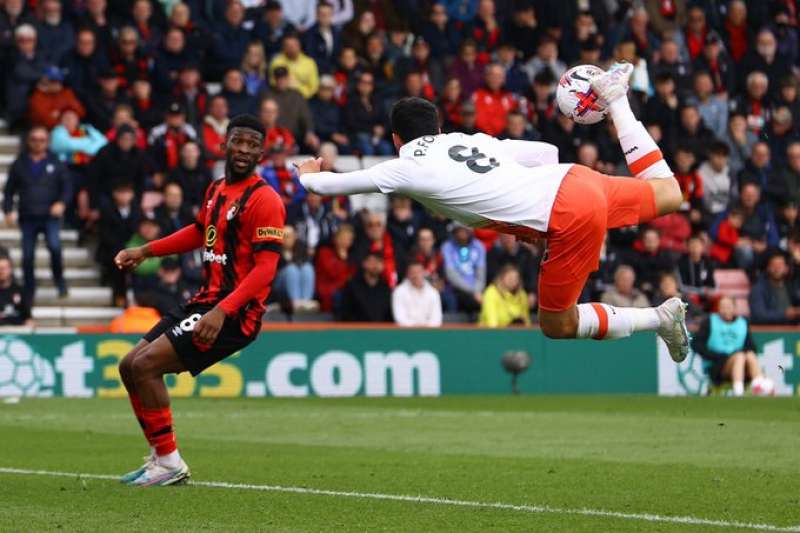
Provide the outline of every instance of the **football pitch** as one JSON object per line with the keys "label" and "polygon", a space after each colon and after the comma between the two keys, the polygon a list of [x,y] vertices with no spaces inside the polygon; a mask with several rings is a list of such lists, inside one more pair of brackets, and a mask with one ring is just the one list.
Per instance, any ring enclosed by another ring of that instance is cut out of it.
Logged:
{"label": "football pitch", "polygon": [[173,403],[179,446],[194,475],[188,486],[142,489],[119,485],[115,477],[139,465],[146,446],[125,400],[38,399],[0,405],[0,531],[546,531],[800,531],[800,403],[795,399],[733,398],[551,397],[459,397],[391,399],[181,399]]}

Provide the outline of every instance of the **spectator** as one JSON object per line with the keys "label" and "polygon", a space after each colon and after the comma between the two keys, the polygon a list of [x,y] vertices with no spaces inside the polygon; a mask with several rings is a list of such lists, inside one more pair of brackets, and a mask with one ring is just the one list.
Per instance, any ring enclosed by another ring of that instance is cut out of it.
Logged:
{"label": "spectator", "polygon": [[288,129],[278,126],[278,121],[280,114],[280,110],[277,102],[273,99],[268,97],[261,102],[259,109],[259,117],[266,130],[265,141],[265,150],[268,154],[273,145],[280,146],[286,152],[291,154],[295,152],[297,148],[294,136]]}
{"label": "spectator", "polygon": [[315,287],[315,273],[314,268],[309,259],[307,244],[298,238],[293,226],[287,225],[284,229],[281,256],[278,266],[278,272],[275,282],[275,290],[286,295],[292,305],[292,309],[296,311],[315,311],[319,309],[319,304],[313,300]]}
{"label": "spectator", "polygon": [[[162,262],[169,257],[175,258],[175,256],[155,257],[156,256],[147,258],[138,265],[132,272],[132,288],[137,292],[151,289],[157,285],[158,281],[158,271]],[[145,216],[140,219],[137,230],[124,246],[124,248],[130,248],[144,245],[159,238],[162,234],[162,230],[158,222],[155,218]]]}
{"label": "spectator", "polygon": [[620,307],[636,307],[640,308],[649,307],[650,303],[644,293],[635,288],[636,275],[634,269],[627,265],[620,265],[614,273],[614,285],[606,290],[601,297],[601,302],[610,305]]}
{"label": "spectator", "polygon": [[228,108],[228,117],[233,117],[241,114],[252,113],[255,109],[257,105],[257,100],[247,92],[243,74],[236,68],[230,68],[224,72],[221,92],[219,94],[226,100]]}
{"label": "spectator", "polygon": [[774,325],[787,324],[796,324],[800,316],[800,303],[793,296],[788,285],[789,270],[785,256],[781,253],[772,253],[765,262],[766,266],[764,272],[752,288],[749,297],[749,303],[752,322],[756,324],[770,324]]}
{"label": "spectator", "polygon": [[98,48],[105,51],[109,50],[113,47],[112,24],[109,16],[107,13],[107,0],[87,0],[85,4],[85,11],[77,15],[75,27],[80,28],[86,28],[93,32],[97,39]]}
{"label": "spectator", "polygon": [[455,56],[458,51],[458,44],[461,40],[459,32],[455,24],[449,19],[445,4],[436,2],[431,6],[429,18],[422,30],[422,36],[429,45],[432,57],[436,58],[440,60],[450,57]]}
{"label": "spectator", "polygon": [[225,97],[221,95],[216,95],[209,100],[208,112],[204,119],[201,131],[203,144],[203,152],[205,153],[207,166],[214,171],[215,176],[222,175],[224,171],[225,153],[224,147],[227,128],[229,121],[228,117],[229,113],[228,103]]}
{"label": "spectator", "polygon": [[341,33],[334,25],[334,8],[330,3],[323,1],[317,4],[316,11],[316,21],[303,35],[303,48],[315,63],[322,74],[332,74],[341,48]]}
{"label": "spectator", "polygon": [[282,40],[285,35],[295,32],[295,28],[289,21],[284,18],[281,2],[274,0],[268,0],[264,8],[264,14],[262,20],[258,21],[254,30],[254,35],[264,46],[267,57],[272,57],[279,51]]}
{"label": "spectator", "polygon": [[667,38],[662,41],[657,57],[654,57],[653,66],[652,66],[655,76],[662,76],[666,75],[672,78],[675,82],[678,92],[681,94],[689,88],[690,82],[689,75],[691,71],[691,65],[686,59],[682,57],[680,47],[674,38]]}
{"label": "spectator", "polygon": [[719,139],[724,138],[728,124],[728,109],[727,102],[722,98],[714,94],[714,85],[711,75],[705,71],[697,71],[694,76],[694,95],[697,99],[697,109],[704,123],[714,134]]}
{"label": "spectator", "polygon": [[735,268],[740,266],[745,267],[749,265],[738,265],[734,256],[738,247],[748,246],[749,243],[740,240],[743,217],[742,210],[738,208],[734,208],[729,210],[725,211],[723,220],[719,221],[712,235],[713,243],[711,247],[710,254],[718,266]]}
{"label": "spectator", "polygon": [[489,251],[487,257],[487,275],[489,279],[497,279],[498,275],[503,267],[509,264],[515,266],[522,280],[522,287],[528,295],[528,308],[533,308],[536,302],[536,293],[539,267],[537,259],[532,252],[530,246],[519,242],[515,236],[507,234],[501,234],[495,244]]}
{"label": "spectator", "polygon": [[186,38],[183,30],[174,27],[167,30],[162,43],[155,55],[154,64],[154,73],[157,89],[166,92],[171,92],[178,81],[178,77],[181,70],[191,63],[195,58],[193,52],[188,49],[186,43]]}
{"label": "spectator", "polygon": [[[747,128],[747,124],[745,116],[740,114],[734,114],[729,117],[728,129],[723,141],[728,145],[730,151],[729,158],[729,163],[730,175],[738,177],[745,166],[746,162],[750,159],[752,152],[754,146],[758,140],[755,134]],[[738,178],[737,182],[741,183],[741,178]]]}
{"label": "spectator", "polygon": [[81,123],[78,112],[70,107],[61,112],[60,123],[51,131],[50,144],[50,149],[59,159],[70,167],[79,170],[84,170],[99,150],[107,144],[106,137],[90,124]]}
{"label": "spectator", "polygon": [[188,63],[180,68],[178,75],[177,82],[173,91],[173,98],[182,105],[186,113],[186,121],[196,129],[199,127],[205,114],[209,96],[203,84],[198,66],[192,63]]}
{"label": "spectator", "polygon": [[354,229],[348,224],[342,224],[336,230],[329,245],[322,245],[318,250],[316,260],[316,292],[319,299],[321,311],[330,312],[334,307],[334,302],[336,295],[345,285],[355,272],[355,267],[352,261],[350,252],[354,241]]}
{"label": "spectator", "polygon": [[101,268],[102,282],[111,285],[113,306],[121,307],[125,305],[126,279],[125,273],[116,267],[113,260],[115,256],[133,236],[142,217],[141,211],[135,200],[134,186],[131,182],[123,181],[116,181],[111,188],[110,201],[103,204],[100,208],[99,240],[96,254],[96,258]]}
{"label": "spectator", "polygon": [[77,32],[74,49],[67,52],[61,59],[60,66],[65,75],[65,83],[74,90],[76,94],[84,102],[97,92],[100,73],[109,69],[110,65],[104,51],[97,46],[97,39],[94,32],[89,29],[82,29]]}
{"label": "spectator", "polygon": [[320,142],[332,142],[341,150],[346,150],[349,144],[349,139],[343,131],[342,122],[342,111],[339,105],[334,100],[336,84],[335,79],[328,74],[321,76],[319,89],[316,96],[309,101],[308,105],[315,124],[315,132]]}
{"label": "spectator", "polygon": [[130,16],[125,18],[130,20],[142,38],[142,46],[148,53],[152,54],[162,39],[161,21],[157,21],[158,16],[163,19],[163,13],[159,12],[157,17],[154,12],[151,0],[134,0],[131,10]]}
{"label": "spectator", "polygon": [[439,327],[442,323],[442,307],[439,292],[425,279],[425,271],[422,264],[411,261],[407,267],[405,280],[396,287],[392,293],[392,309],[395,322],[399,325],[405,327]]}
{"label": "spectator", "polygon": [[360,272],[346,284],[342,291],[340,308],[337,313],[337,319],[348,322],[392,322],[391,291],[385,280],[384,269],[384,260],[382,254],[370,252],[362,259]]}
{"label": "spectator", "polygon": [[710,147],[707,160],[700,165],[697,172],[702,187],[701,192],[705,211],[712,219],[717,216],[727,208],[731,200],[731,192],[733,184],[729,172],[729,168],[727,164],[727,157],[729,153],[729,147],[723,142],[714,142]]}
{"label": "spectator", "polygon": [[475,91],[479,88],[483,78],[483,65],[478,62],[478,55],[476,42],[470,39],[465,39],[461,45],[458,57],[452,63],[448,76],[450,78],[457,78],[460,84],[464,98],[470,98]]}
{"label": "spectator", "polygon": [[180,263],[173,258],[169,257],[161,261],[157,273],[158,279],[155,285],[148,290],[138,291],[135,295],[135,299],[139,303],[156,309],[161,316],[180,311],[181,305],[187,301],[191,295],[191,290],[183,279]]}
{"label": "spectator", "polygon": [[710,315],[701,324],[699,329],[692,339],[692,347],[703,359],[703,367],[713,384],[718,385],[724,382],[732,382],[734,396],[743,396],[746,378],[753,386],[764,380],[756,354],[757,348],[753,340],[749,322],[743,317],[737,315],[734,300],[729,297],[722,297],[718,303],[718,311]]}
{"label": "spectator", "polygon": [[656,288],[661,274],[673,271],[675,267],[671,254],[662,248],[661,243],[661,237],[658,231],[653,228],[647,228],[642,232],[641,243],[641,249],[633,255],[632,263],[635,267],[636,273],[636,277],[639,283],[639,287],[647,294],[653,294]]}
{"label": "spectator", "polygon": [[445,80],[443,67],[439,60],[432,56],[429,43],[422,37],[417,37],[413,42],[410,56],[398,60],[395,67],[396,77],[399,79],[404,79],[411,73],[419,73],[422,90],[420,96],[429,100],[433,100],[442,91]]}
{"label": "spectator", "polygon": [[[92,162],[88,170],[88,185],[93,208],[98,209],[104,205],[110,205],[113,182],[124,182],[132,186],[138,199],[143,193],[150,166],[145,152],[136,147],[136,133],[133,127],[128,124],[124,124],[117,129],[116,140],[102,148]],[[112,175],[114,179],[108,179]]]}
{"label": "spectator", "polygon": [[76,111],[81,119],[86,115],[85,109],[73,91],[63,85],[63,74],[57,66],[51,65],[44,70],[40,79],[28,101],[29,117],[32,125],[43,126],[50,130],[57,124],[63,111],[70,108]]}
{"label": "spectator", "polygon": [[[672,272],[665,272],[660,275],[656,291],[652,300],[653,306],[658,306],[671,298],[676,297],[685,300],[684,296],[680,293],[677,276]],[[694,308],[693,302],[689,300],[688,305],[690,309]]]}
{"label": "spectator", "polygon": [[287,208],[294,206],[298,206],[305,198],[306,192],[300,182],[294,165],[289,165],[287,161],[287,152],[285,147],[280,143],[275,143],[270,146],[268,157],[261,171],[261,176],[280,196]]}
{"label": "spectator", "polygon": [[184,202],[184,195],[181,186],[176,182],[172,181],[167,183],[164,188],[163,201],[154,211],[154,216],[160,227],[163,234],[167,235],[173,233],[186,226],[194,222],[195,215],[190,205]]}
{"label": "spectator", "polygon": [[548,36],[543,36],[540,40],[537,49],[536,55],[525,64],[525,68],[528,74],[529,79],[532,80],[541,72],[546,69],[550,71],[555,79],[559,79],[566,70],[566,65],[558,58],[558,49],[556,41]]}
{"label": "spectator", "polygon": [[698,301],[709,296],[715,285],[713,264],[705,253],[705,244],[699,235],[695,234],[688,239],[687,253],[683,254],[678,261],[678,270],[681,292]]}
{"label": "spectator", "polygon": [[0,46],[5,50],[14,47],[15,30],[23,24],[34,25],[37,21],[30,14],[26,8],[26,3],[22,0],[6,0],[0,8]]}
{"label": "spectator", "polygon": [[790,75],[780,81],[780,91],[776,103],[777,106],[784,106],[788,108],[794,118],[800,117],[800,95],[798,92],[798,81],[791,75]]}
{"label": "spectator", "polygon": [[703,200],[704,194],[704,188],[702,178],[696,167],[696,157],[693,150],[689,147],[683,144],[679,144],[675,151],[674,158],[673,169],[675,177],[679,184],[683,195],[683,203],[680,210],[684,212],[689,212],[692,223],[696,224],[701,221],[701,215],[704,208]]}
{"label": "spectator", "polygon": [[125,90],[120,87],[119,79],[116,73],[112,70],[107,70],[100,73],[98,82],[99,88],[97,92],[91,95],[87,101],[88,115],[88,121],[94,125],[101,131],[106,131],[112,127],[112,120],[115,109],[120,105],[129,105],[130,101]]}
{"label": "spectator", "polygon": [[[742,186],[741,195],[738,203],[734,208],[741,213],[742,221],[738,233],[739,238],[735,246],[735,263],[737,267],[748,270],[754,266],[757,258],[771,247],[776,247],[778,243],[778,234],[774,216],[769,206],[761,201],[761,189],[756,183],[747,183]],[[722,240],[721,225],[727,215],[727,211],[720,215],[715,223],[711,228],[710,235],[716,240]]]}
{"label": "spectator", "polygon": [[31,302],[23,289],[18,284],[14,278],[13,269],[11,259],[7,256],[0,256],[0,326],[18,326],[22,325],[29,326],[33,325],[31,310]]}
{"label": "spectator", "polygon": [[276,102],[280,110],[277,123],[281,127],[290,130],[295,139],[302,139],[307,151],[314,152],[318,150],[320,141],[314,131],[314,121],[307,101],[298,91],[290,86],[290,76],[286,67],[279,67],[273,70],[275,84],[270,95]]}
{"label": "spectator", "polygon": [[505,265],[498,273],[493,283],[489,285],[483,293],[479,323],[482,326],[493,328],[506,327],[513,325],[530,325],[530,313],[528,303],[528,297],[522,285],[519,271],[512,265]]}
{"label": "spectator", "polygon": [[[24,288],[28,301],[32,301],[36,289],[35,266],[35,247],[39,234],[44,234],[50,255],[53,279],[61,299],[67,295],[67,288],[64,278],[60,234],[60,229],[66,206],[72,198],[71,184],[66,167],[60,162],[56,156],[48,151],[48,132],[42,127],[34,127],[28,132],[25,149],[11,165],[5,186],[3,200],[3,210],[7,219],[14,225],[18,220],[22,235]],[[13,203],[17,199],[16,211]]]}
{"label": "spectator", "polygon": [[45,59],[37,51],[37,34],[35,28],[29,24],[21,24],[14,31],[15,50],[11,56],[11,70],[5,81],[5,105],[12,127],[17,128],[27,111],[26,103],[30,91],[41,78],[43,72],[47,66]]}
{"label": "spectator", "polygon": [[111,64],[119,82],[119,87],[128,90],[137,79],[149,79],[153,71],[154,63],[150,55],[140,44],[139,34],[135,28],[130,26],[125,26],[119,30],[117,46],[111,53]]}
{"label": "spectator", "polygon": [[390,155],[393,151],[392,147],[386,139],[385,113],[380,101],[374,93],[374,77],[370,72],[365,72],[360,75],[355,94],[348,102],[344,110],[344,123],[354,148],[364,155]]}
{"label": "spectator", "polygon": [[288,70],[290,78],[290,86],[299,91],[304,98],[309,99],[315,95],[318,89],[319,75],[316,63],[306,55],[302,51],[299,37],[295,34],[286,34],[283,39],[281,52],[275,55],[270,64],[270,71],[273,75],[278,67],[284,67]]}
{"label": "spectator", "polygon": [[[764,28],[758,32],[755,44],[755,48],[742,60],[740,82],[745,81],[743,77],[747,76],[747,83],[749,86],[749,74],[755,71],[762,72],[769,79],[779,81],[785,74],[791,70],[791,66],[786,59],[777,53],[777,43],[774,35],[770,29]],[[777,83],[772,86],[772,92],[777,93]]]}
{"label": "spectator", "polygon": [[196,58],[205,58],[212,43],[211,33],[208,30],[207,25],[199,21],[200,17],[198,13],[193,13],[190,7],[185,3],[178,1],[173,4],[169,14],[168,27],[182,30],[186,39],[186,49],[194,51]]}
{"label": "spectator", "polygon": [[[197,139],[197,134],[195,129],[192,125],[187,123],[185,108],[178,102],[173,102],[168,106],[165,116],[164,122],[152,129],[148,138],[148,143],[153,161],[159,171],[170,171],[176,168],[179,163],[180,148],[186,143]],[[156,184],[157,188],[164,184]]]}
{"label": "spectator", "polygon": [[403,249],[397,246],[387,228],[387,218],[385,213],[377,212],[368,212],[363,215],[364,233],[357,238],[354,250],[354,256],[357,261],[371,253],[380,254],[383,258],[383,266],[382,270],[387,284],[391,289],[397,285],[400,273],[405,271],[406,262],[407,258]]}
{"label": "spectator", "polygon": [[772,164],[777,168],[785,167],[786,161],[787,148],[790,144],[800,140],[795,130],[791,113],[787,107],[778,107],[773,112],[768,126],[762,135],[767,141],[770,147],[772,158]]}
{"label": "spectator", "polygon": [[[173,183],[178,185],[182,193],[183,202],[193,215],[198,211],[204,199],[206,190],[212,181],[212,177],[208,169],[202,165],[202,151],[196,142],[190,141],[182,146],[180,152],[180,163],[167,177],[167,184]],[[172,233],[172,229],[164,233]],[[168,227],[162,224],[162,228]]]}
{"label": "spectator", "polygon": [[800,203],[800,141],[796,141],[789,145],[787,149],[787,157],[788,163],[778,175],[768,185],[766,193],[776,205],[788,201],[796,204]]}
{"label": "spectator", "polygon": [[728,7],[728,13],[724,23],[725,41],[729,47],[731,56],[736,63],[740,63],[747,53],[751,39],[749,27],[747,19],[747,6],[745,0],[732,0]]}
{"label": "spectator", "polygon": [[702,55],[697,58],[694,63],[694,69],[696,72],[705,71],[709,73],[713,88],[713,92],[721,96],[727,96],[730,91],[734,91],[736,86],[735,71],[734,65],[729,55],[725,50],[721,39],[716,31],[711,31],[706,35],[705,44]]}
{"label": "spectator", "polygon": [[455,295],[458,310],[472,314],[478,312],[480,308],[486,283],[486,252],[484,247],[478,240],[474,238],[471,229],[459,224],[455,224],[451,238],[442,245],[442,251],[446,279]]}
{"label": "spectator", "polygon": [[769,79],[762,71],[754,71],[747,76],[746,83],[746,93],[740,96],[732,102],[732,108],[735,112],[743,114],[746,116],[748,127],[754,134],[760,135],[770,118],[770,101],[768,97]]}
{"label": "spectator", "polygon": [[252,97],[258,97],[267,91],[269,87],[267,80],[267,76],[268,64],[263,45],[257,41],[253,41],[247,47],[241,66],[241,73],[243,77],[246,93]]}
{"label": "spectator", "polygon": [[738,186],[741,187],[748,183],[755,183],[763,189],[768,188],[772,180],[772,174],[771,151],[768,144],[764,142],[756,142],[752,148],[750,158],[746,161],[743,169],[738,176]]}
{"label": "spectator", "polygon": [[688,145],[693,147],[695,152],[699,159],[703,159],[707,156],[709,147],[715,140],[713,132],[706,127],[696,105],[686,104],[680,110],[680,119],[677,134],[677,138]]}
{"label": "spectator", "polygon": [[421,217],[414,212],[411,199],[407,197],[399,195],[392,195],[390,198],[390,208],[387,221],[387,229],[397,250],[401,251],[404,257],[409,255],[414,244],[415,237],[421,224]]}
{"label": "spectator", "polygon": [[[131,107],[132,118],[136,119],[133,123],[137,129],[137,145],[141,148],[146,148],[146,144],[147,138],[143,130],[149,131],[162,121],[164,111],[160,98],[153,96],[152,89],[152,85],[148,79],[138,79],[134,81],[130,94],[130,105],[119,103],[114,108],[114,116],[121,106]],[[112,123],[116,124],[112,117]],[[116,78],[112,80],[116,83]]]}
{"label": "spectator", "polygon": [[251,39],[250,31],[244,26],[245,10],[239,0],[235,0],[227,3],[224,15],[224,19],[216,28],[213,34],[213,42],[210,50],[207,74],[210,79],[220,79],[222,73],[231,68],[238,68]]}
{"label": "spectator", "polygon": [[62,5],[60,0],[42,0],[41,5],[41,19],[37,28],[39,50],[48,62],[58,64],[62,58],[71,48],[75,40],[72,24],[62,16]]}
{"label": "spectator", "polygon": [[517,109],[517,103],[513,96],[503,89],[505,82],[505,70],[498,64],[491,64],[486,67],[485,74],[485,88],[478,89],[473,96],[476,112],[476,126],[487,135],[498,136],[505,130],[507,123],[507,114]]}
{"label": "spectator", "polygon": [[287,213],[287,224],[294,226],[297,235],[300,240],[306,243],[309,255],[313,256],[316,249],[320,243],[329,241],[340,221],[324,202],[320,195],[308,192],[304,198],[303,202],[291,205]]}

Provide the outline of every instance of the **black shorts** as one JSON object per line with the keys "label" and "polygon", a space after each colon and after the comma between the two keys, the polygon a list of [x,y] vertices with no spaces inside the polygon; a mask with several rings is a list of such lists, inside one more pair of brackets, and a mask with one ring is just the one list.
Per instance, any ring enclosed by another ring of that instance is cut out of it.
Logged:
{"label": "black shorts", "polygon": [[257,329],[254,335],[248,336],[243,333],[238,319],[227,316],[215,341],[210,347],[201,349],[194,343],[192,332],[197,321],[215,305],[212,304],[188,304],[175,311],[164,316],[143,338],[148,342],[152,342],[163,334],[172,344],[179,358],[186,368],[194,377],[207,368],[249,345],[257,335]]}

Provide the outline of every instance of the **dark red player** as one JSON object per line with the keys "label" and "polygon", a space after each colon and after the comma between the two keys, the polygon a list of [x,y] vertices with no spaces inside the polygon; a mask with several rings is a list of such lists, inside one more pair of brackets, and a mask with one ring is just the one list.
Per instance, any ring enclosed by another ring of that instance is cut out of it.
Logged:
{"label": "dark red player", "polygon": [[195,376],[213,364],[244,348],[254,340],[261,328],[261,320],[279,259],[285,220],[285,209],[279,195],[253,172],[263,155],[265,131],[259,120],[249,115],[240,115],[230,121],[225,136],[226,176],[210,184],[195,222],[168,236],[140,247],[123,250],[114,258],[119,269],[133,269],[148,257],[185,253],[203,246],[203,285],[181,312],[165,316],[133,349],[120,363],[119,370],[135,414],[151,447],[145,465],[121,477],[122,482],[137,486],[171,485],[190,478],[190,471],[177,450],[168,393],[162,377],[166,374],[188,371]]}

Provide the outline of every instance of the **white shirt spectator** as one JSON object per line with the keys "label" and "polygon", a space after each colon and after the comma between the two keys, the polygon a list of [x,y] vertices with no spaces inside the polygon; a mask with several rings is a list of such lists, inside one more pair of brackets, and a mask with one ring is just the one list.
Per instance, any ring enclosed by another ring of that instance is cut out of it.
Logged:
{"label": "white shirt spectator", "polygon": [[395,288],[392,295],[392,308],[395,321],[398,325],[406,327],[439,327],[442,323],[442,310],[440,296],[437,290],[424,278],[425,272],[422,266],[418,263],[412,263],[408,268],[406,279]]}

